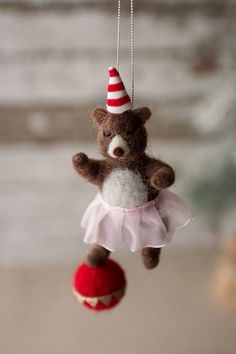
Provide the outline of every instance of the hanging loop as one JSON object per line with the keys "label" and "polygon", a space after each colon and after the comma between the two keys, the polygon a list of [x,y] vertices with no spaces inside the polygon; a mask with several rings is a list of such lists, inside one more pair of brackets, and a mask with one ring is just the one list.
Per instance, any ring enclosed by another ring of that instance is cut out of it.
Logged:
{"label": "hanging loop", "polygon": [[[135,80],[135,63],[134,56],[135,58],[134,49],[134,0],[130,0],[130,75],[131,85],[130,83],[131,89],[131,99],[132,105],[134,102]],[[120,44],[121,24],[121,0],[118,0],[117,7],[117,41],[116,60],[117,64],[116,65],[118,71],[119,71],[120,57]]]}
{"label": "hanging loop", "polygon": [[121,0],[118,0],[117,11],[117,69],[119,72],[119,67],[120,51],[120,34],[121,18]]}
{"label": "hanging loop", "polygon": [[134,93],[135,85],[134,68],[134,64],[135,66],[134,59],[134,0],[130,0],[130,58],[131,76],[131,99],[132,105],[134,102]]}

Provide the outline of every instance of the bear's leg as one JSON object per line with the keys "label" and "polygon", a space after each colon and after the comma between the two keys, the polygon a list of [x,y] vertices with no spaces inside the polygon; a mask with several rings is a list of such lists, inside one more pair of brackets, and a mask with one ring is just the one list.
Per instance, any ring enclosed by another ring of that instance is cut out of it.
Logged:
{"label": "bear's leg", "polygon": [[97,244],[90,249],[86,257],[87,261],[91,267],[99,267],[103,265],[106,261],[109,256],[110,252],[111,251],[109,251],[103,247]]}
{"label": "bear's leg", "polygon": [[158,264],[159,263],[159,259],[161,251],[161,248],[155,248],[147,247],[142,249],[142,259],[143,263],[147,269],[151,269],[155,268]]}

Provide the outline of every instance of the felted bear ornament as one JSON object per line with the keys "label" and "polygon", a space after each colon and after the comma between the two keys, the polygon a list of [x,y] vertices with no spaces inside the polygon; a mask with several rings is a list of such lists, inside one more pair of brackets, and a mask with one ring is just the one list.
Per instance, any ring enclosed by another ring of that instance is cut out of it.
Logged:
{"label": "felted bear ornament", "polygon": [[84,153],[80,152],[73,156],[73,165],[78,174],[89,182],[98,186],[99,192],[87,209],[82,220],[82,225],[86,230],[84,242],[93,245],[87,255],[87,261],[90,266],[97,267],[104,265],[110,253],[119,250],[126,242],[132,252],[141,251],[143,262],[146,268],[151,269],[158,265],[161,248],[169,243],[175,230],[187,224],[192,217],[192,213],[180,198],[173,193],[166,189],[175,182],[175,172],[169,165],[162,161],[149,156],[145,152],[147,141],[147,135],[145,124],[151,115],[151,111],[145,107],[134,109],[118,72],[115,68],[111,67],[109,71],[109,83],[106,109],[102,108],[97,108],[92,111],[91,116],[98,129],[97,141],[100,152],[103,156],[102,160],[91,159]]}

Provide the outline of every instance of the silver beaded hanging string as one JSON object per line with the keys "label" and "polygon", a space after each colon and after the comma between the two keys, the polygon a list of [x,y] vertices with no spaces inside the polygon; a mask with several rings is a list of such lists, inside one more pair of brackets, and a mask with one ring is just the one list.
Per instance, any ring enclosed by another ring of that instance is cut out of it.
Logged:
{"label": "silver beaded hanging string", "polygon": [[[134,46],[134,0],[130,0],[130,68],[131,74],[130,72],[131,78],[130,77],[131,83],[131,100],[132,104],[134,103],[135,83],[135,75]],[[116,53],[117,69],[119,72],[120,56],[120,43],[121,23],[121,0],[118,0],[117,9],[117,48]]]}
{"label": "silver beaded hanging string", "polygon": [[134,95],[135,85],[135,81],[134,68],[135,70],[134,64],[135,66],[134,59],[134,0],[130,0],[130,58],[131,76],[131,99],[132,105],[134,102]]}
{"label": "silver beaded hanging string", "polygon": [[118,71],[119,71],[119,67],[120,51],[120,34],[121,18],[121,0],[118,0],[117,13],[117,52],[116,50],[117,58],[117,66],[116,66]]}

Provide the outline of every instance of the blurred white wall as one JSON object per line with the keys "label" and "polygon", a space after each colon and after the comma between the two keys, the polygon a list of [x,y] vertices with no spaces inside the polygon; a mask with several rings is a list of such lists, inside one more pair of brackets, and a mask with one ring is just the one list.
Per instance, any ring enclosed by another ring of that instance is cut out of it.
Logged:
{"label": "blurred white wall", "polygon": [[[89,137],[88,115],[92,106],[105,103],[108,66],[116,64],[116,0],[71,0],[65,1],[37,0],[1,1],[0,0],[0,75],[2,83],[0,87],[0,140],[5,140],[83,138]],[[224,106],[224,113],[230,111],[235,100],[235,22],[235,3],[230,0],[171,0],[151,0],[147,1],[135,0],[135,46],[136,104],[150,105],[156,118],[151,125],[153,134],[177,135],[196,134],[205,132],[204,124],[196,122],[196,116],[202,115],[201,122],[216,120],[214,129],[218,131],[222,129],[215,115]],[[122,1],[121,62],[121,73],[128,89],[130,85],[129,50],[129,1]],[[227,126],[235,126],[235,120],[231,113]],[[220,106],[216,104],[216,97],[222,96],[222,90],[225,95],[221,101]],[[82,129],[73,129],[80,122],[84,123]],[[210,127],[215,124],[210,122],[207,126],[207,133],[211,133]]]}

